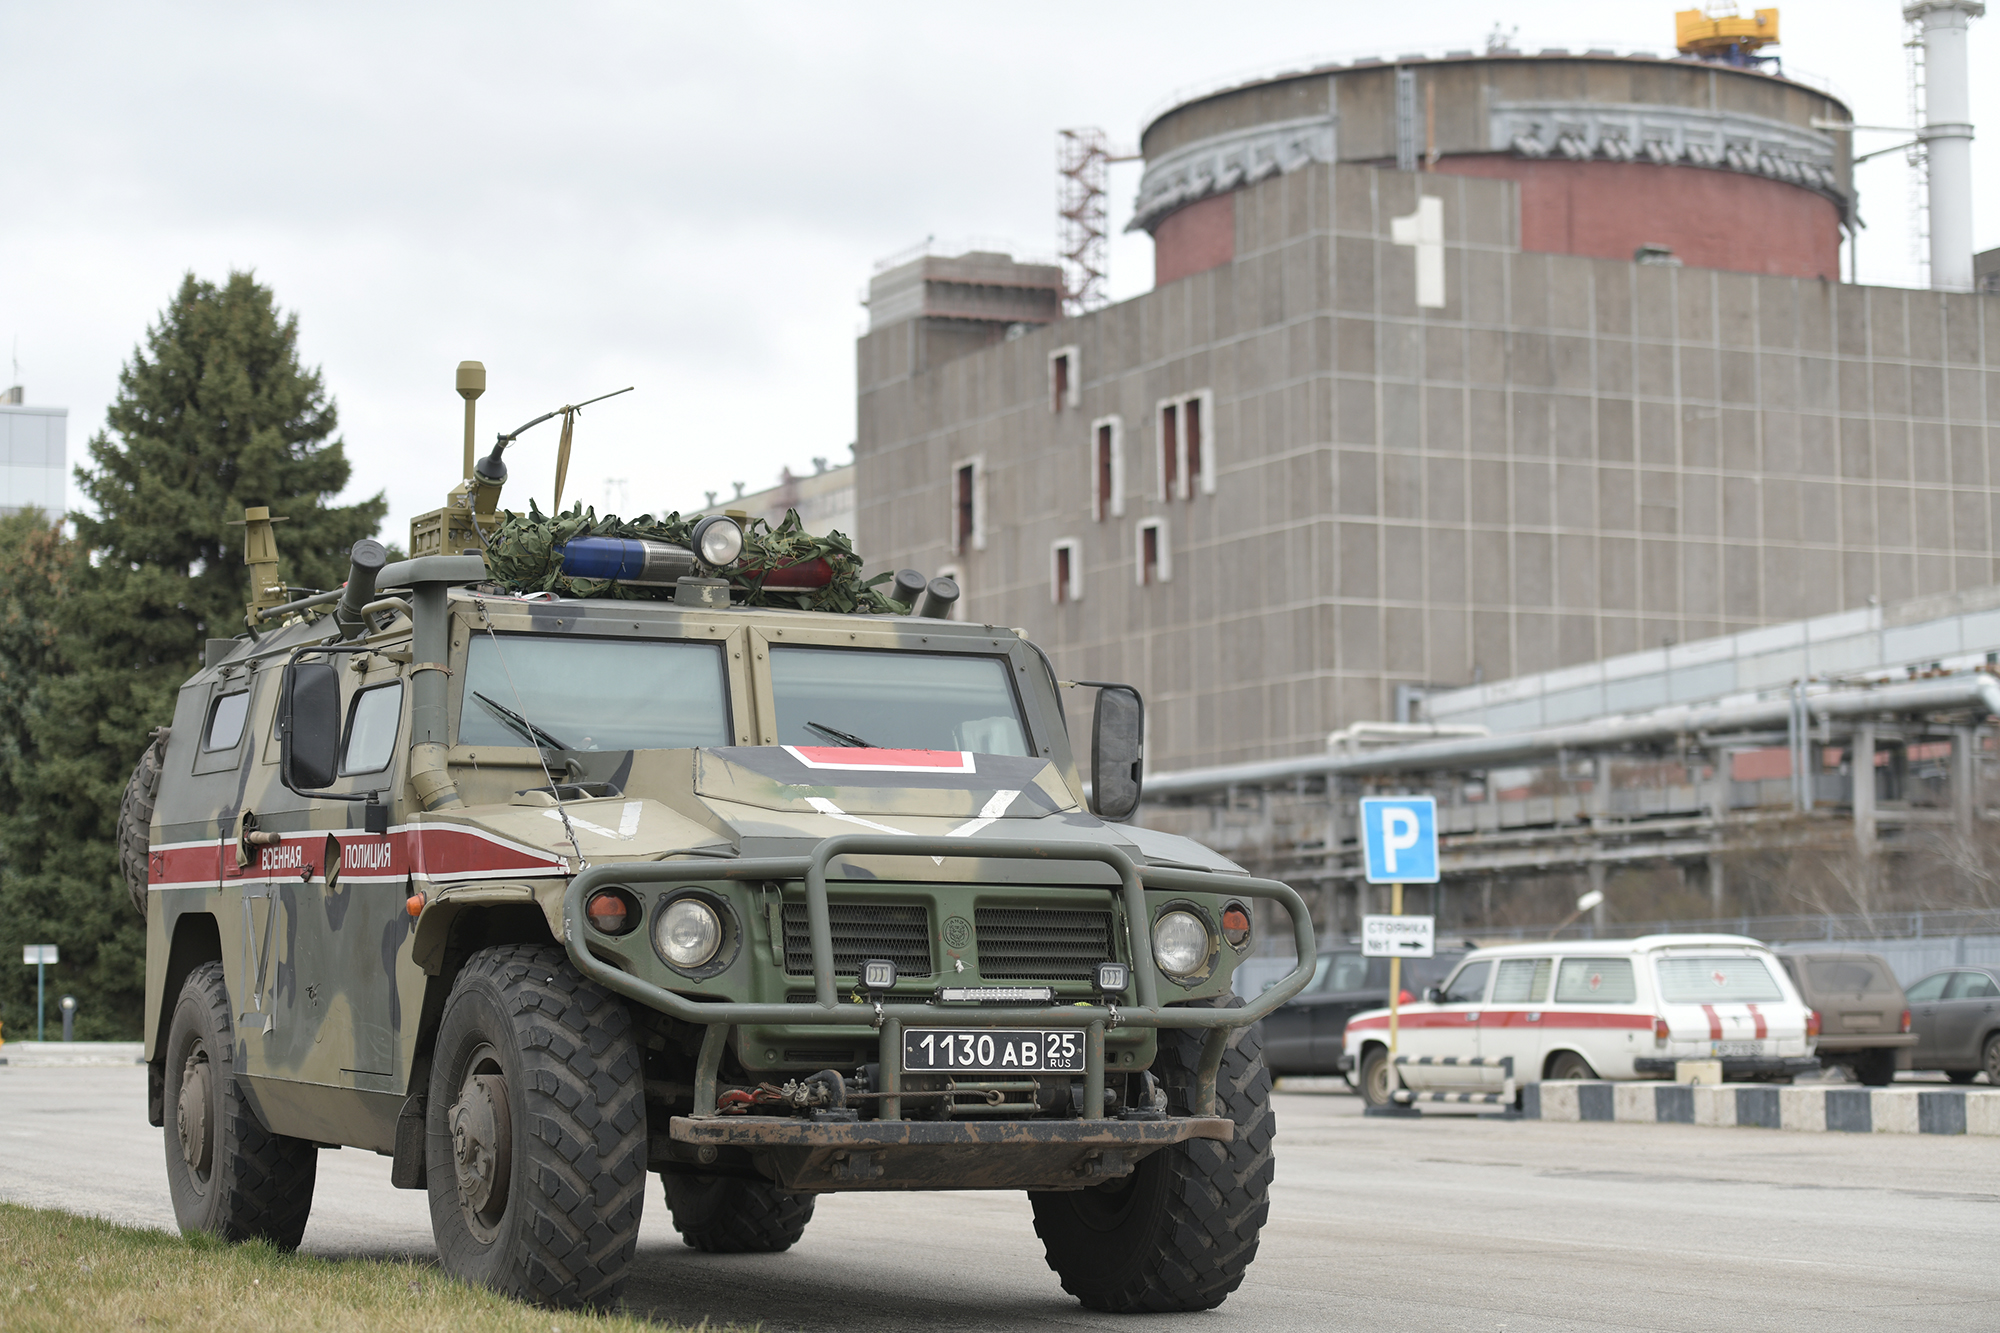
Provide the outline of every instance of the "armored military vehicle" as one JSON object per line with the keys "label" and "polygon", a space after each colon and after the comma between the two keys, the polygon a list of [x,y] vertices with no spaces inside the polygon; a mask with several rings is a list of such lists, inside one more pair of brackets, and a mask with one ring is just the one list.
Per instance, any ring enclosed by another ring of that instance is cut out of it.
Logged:
{"label": "armored military vehicle", "polygon": [[[950,619],[951,584],[899,574],[893,615],[746,607],[744,588],[819,577],[825,570],[742,572],[743,525],[706,519],[685,545],[589,537],[553,553],[569,568],[655,597],[525,595],[494,582],[481,548],[500,523],[501,447],[473,463],[467,397],[467,480],[414,527],[410,560],[358,542],[344,588],[300,597],[280,586],[272,515],[253,508],[243,521],[252,586],[246,633],[210,646],[134,775],[123,813],[127,874],[146,919],[149,1104],[182,1229],[298,1245],[322,1148],[389,1155],[395,1187],[426,1190],[444,1269],[519,1297],[559,1305],[613,1298],[631,1263],[649,1175],[656,1173],[684,1241],[707,1252],[782,1251],[800,1239],[821,1192],[979,1188],[1027,1190],[1050,1267],[1084,1305],[1114,1312],[1213,1308],[1241,1282],[1266,1215],[1274,1123],[1255,1021],[1301,989],[1316,953],[1303,901],[1192,842],[1121,822],[1138,804],[1142,702],[1126,685],[1058,681],[1047,657],[1013,630]],[[1257,921],[1286,921],[1303,967],[1244,1007],[1226,997]],[[1096,690],[1087,787],[1063,719],[1063,689]]]}

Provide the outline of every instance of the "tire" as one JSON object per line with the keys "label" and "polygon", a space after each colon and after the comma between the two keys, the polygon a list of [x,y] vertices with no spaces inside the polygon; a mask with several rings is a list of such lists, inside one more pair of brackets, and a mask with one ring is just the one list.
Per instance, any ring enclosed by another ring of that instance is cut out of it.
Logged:
{"label": "tire", "polygon": [[285,1251],[298,1247],[309,1217],[316,1178],[317,1146],[310,1141],[271,1134],[252,1113],[236,1082],[232,1016],[221,963],[212,961],[196,968],[185,981],[171,1018],[165,1053],[164,1102],[167,1112],[164,1138],[168,1183],[178,1224],[184,1234],[207,1233],[233,1243],[260,1238]]}
{"label": "tire", "polygon": [[1598,1076],[1586,1060],[1573,1052],[1560,1052],[1550,1061],[1546,1078],[1550,1080],[1596,1080]]}
{"label": "tire", "polygon": [[728,1177],[663,1174],[664,1191],[674,1225],[687,1246],[709,1254],[781,1253],[798,1242],[813,1214],[816,1200],[813,1195],[788,1193],[767,1182]]}
{"label": "tire", "polygon": [[1982,1067],[1992,1085],[2000,1085],[2000,1032],[1988,1037],[1983,1048]]}
{"label": "tire", "polygon": [[[1046,1259],[1066,1290],[1088,1308],[1115,1313],[1195,1311],[1215,1308],[1241,1284],[1268,1215],[1268,1192],[1274,1169],[1275,1115],[1270,1103],[1271,1081],[1261,1057],[1261,1031],[1254,1024],[1233,1036],[1218,1074],[1218,1110],[1237,1125],[1233,1141],[1192,1140],[1161,1149],[1141,1160],[1131,1175],[1092,1189],[1028,1193]],[[1166,1088],[1172,1114],[1187,1115],[1203,1032],[1162,1028],[1153,1071]]]}
{"label": "tire", "polygon": [[1386,1048],[1370,1047],[1363,1058],[1357,1090],[1368,1107],[1384,1107],[1392,1104],[1396,1083]]}
{"label": "tire", "polygon": [[1979,1069],[1957,1069],[1944,1071],[1949,1081],[1954,1084],[1968,1084],[1974,1081],[1980,1071]]}
{"label": "tire", "polygon": [[1860,1052],[1849,1066],[1856,1079],[1864,1086],[1875,1087],[1887,1086],[1892,1083],[1895,1071],[1895,1052],[1889,1049]]}
{"label": "tire", "polygon": [[521,944],[489,948],[472,955],[453,983],[436,1037],[426,1111],[426,1177],[434,1235],[445,1272],[518,1299],[556,1307],[607,1303],[616,1297],[632,1262],[643,1205],[647,1140],[641,1063],[629,1013],[621,1001],[581,977],[558,946]]}
{"label": "tire", "polygon": [[143,917],[147,913],[149,877],[150,827],[171,728],[161,727],[151,732],[148,746],[129,780],[121,802],[117,828],[120,868],[135,910]]}

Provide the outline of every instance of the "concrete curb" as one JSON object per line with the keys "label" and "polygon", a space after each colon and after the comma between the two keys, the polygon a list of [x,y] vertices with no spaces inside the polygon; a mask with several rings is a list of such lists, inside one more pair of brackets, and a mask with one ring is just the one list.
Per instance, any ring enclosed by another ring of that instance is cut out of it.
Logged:
{"label": "concrete curb", "polygon": [[1653,1082],[1547,1081],[1522,1086],[1522,1113],[1525,1118],[1564,1122],[1678,1123],[1714,1127],[1754,1127],[1806,1132],[1884,1133],[2000,1136],[2000,1089],[1831,1087],[1748,1084],[1691,1085]]}
{"label": "concrete curb", "polygon": [[95,1067],[128,1066],[144,1063],[143,1042],[56,1042],[10,1041],[0,1047],[0,1066],[19,1068],[42,1067]]}

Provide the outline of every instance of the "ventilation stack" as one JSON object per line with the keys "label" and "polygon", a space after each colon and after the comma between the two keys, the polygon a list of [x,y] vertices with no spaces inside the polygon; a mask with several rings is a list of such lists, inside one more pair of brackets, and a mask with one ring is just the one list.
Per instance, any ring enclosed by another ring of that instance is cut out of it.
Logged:
{"label": "ventilation stack", "polygon": [[1970,292],[1974,285],[1972,219],[1971,140],[1967,43],[1969,21],[1985,13],[1983,0],[1915,0],[1904,7],[1905,20],[1922,25],[1925,123],[1920,129],[1928,161],[1930,267],[1931,287],[1938,290]]}

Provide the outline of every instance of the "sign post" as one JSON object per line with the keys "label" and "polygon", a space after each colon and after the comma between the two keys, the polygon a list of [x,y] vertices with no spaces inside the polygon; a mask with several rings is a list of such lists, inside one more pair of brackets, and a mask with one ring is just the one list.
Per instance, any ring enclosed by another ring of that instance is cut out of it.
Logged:
{"label": "sign post", "polygon": [[37,967],[37,1041],[44,1040],[45,967],[59,962],[58,945],[24,945],[23,964]]}
{"label": "sign post", "polygon": [[[1421,932],[1405,933],[1399,922],[1403,916],[1403,892],[1405,883],[1437,883],[1439,874],[1434,798],[1426,797],[1362,798],[1360,808],[1366,878],[1369,883],[1389,883],[1392,891],[1391,917],[1364,917],[1364,954],[1390,957],[1389,1059],[1393,1078],[1398,1044],[1402,956],[1430,957],[1433,951],[1434,918],[1421,918]],[[1372,930],[1370,922],[1382,923]]]}

